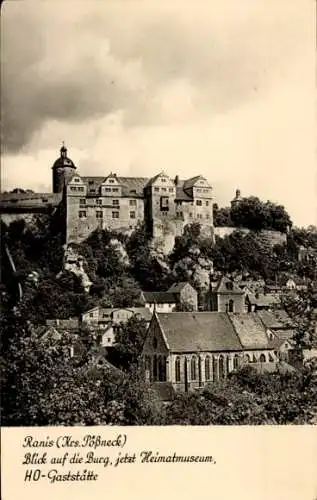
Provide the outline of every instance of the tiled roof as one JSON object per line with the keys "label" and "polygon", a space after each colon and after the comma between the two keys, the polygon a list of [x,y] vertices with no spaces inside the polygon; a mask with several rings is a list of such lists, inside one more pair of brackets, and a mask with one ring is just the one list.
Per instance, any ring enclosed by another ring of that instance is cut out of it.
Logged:
{"label": "tiled roof", "polygon": [[142,292],[144,299],[146,303],[154,304],[173,304],[177,302],[177,298],[174,293],[168,292],[163,292],[159,291],[161,292]]}
{"label": "tiled roof", "polygon": [[54,327],[58,329],[77,329],[79,326],[79,320],[76,318],[72,319],[58,319],[46,320],[46,324],[49,326]]}
{"label": "tiled roof", "polygon": [[292,325],[292,320],[284,310],[268,311],[262,310],[264,311],[258,311],[257,314],[260,318],[266,328],[271,329],[289,329]]}
{"label": "tiled roof", "polygon": [[0,193],[0,205],[4,204],[13,203],[23,202],[25,203],[29,201],[31,203],[38,200],[39,202],[40,200],[44,203],[59,204],[62,198],[62,193],[31,193]]}
{"label": "tiled roof", "polygon": [[167,340],[170,349],[175,352],[222,351],[241,351],[242,347],[238,337],[228,316],[226,313],[210,312],[202,312],[198,313],[186,312],[177,312],[173,313],[157,313],[158,320]]}
{"label": "tiled roof", "polygon": [[247,293],[247,296],[251,304],[253,304],[259,307],[269,307],[275,305],[280,304],[280,297],[273,294],[259,294]]}
{"label": "tiled roof", "polygon": [[[122,192],[123,196],[139,197],[143,197],[143,190],[149,179],[144,177],[115,177],[122,188]],[[86,185],[95,190],[99,189],[102,183],[106,178],[106,176],[101,177],[85,176],[80,177]]]}
{"label": "tiled roof", "polygon": [[183,189],[182,187],[177,186],[176,191],[176,200],[179,201],[193,201],[193,198],[186,193]]}
{"label": "tiled roof", "polygon": [[280,339],[282,341],[288,340],[292,340],[294,337],[295,333],[296,333],[294,329],[282,329],[284,330],[279,330],[275,332],[276,338]]}
{"label": "tiled roof", "polygon": [[184,181],[183,188],[184,190],[188,190],[188,189],[192,188],[199,179],[203,179],[204,178],[200,175],[198,175]]}
{"label": "tiled roof", "polygon": [[254,349],[269,348],[269,340],[266,334],[266,330],[261,320],[256,313],[229,313],[230,318],[235,330],[237,333],[244,348]]}
{"label": "tiled roof", "polygon": [[174,283],[168,290],[168,292],[175,293],[180,293],[185,286],[188,285],[188,282],[181,282],[179,283]]}
{"label": "tiled roof", "polygon": [[216,291],[217,294],[226,294],[243,295],[244,293],[235,282],[234,282],[229,278],[222,276],[219,281],[215,291]]}

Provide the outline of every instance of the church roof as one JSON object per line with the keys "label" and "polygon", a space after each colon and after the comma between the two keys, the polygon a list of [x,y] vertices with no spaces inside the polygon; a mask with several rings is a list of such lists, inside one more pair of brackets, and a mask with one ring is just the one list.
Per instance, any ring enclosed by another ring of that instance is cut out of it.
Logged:
{"label": "church roof", "polygon": [[156,316],[167,340],[170,349],[175,352],[224,351],[238,351],[242,350],[242,346],[230,320],[228,314],[215,312],[201,312],[197,313],[187,312],[177,312],[173,313],[157,313]]}
{"label": "church roof", "polygon": [[269,340],[267,335],[266,330],[261,320],[256,313],[229,313],[230,319],[239,338],[243,347],[251,349],[261,348],[269,347]]}

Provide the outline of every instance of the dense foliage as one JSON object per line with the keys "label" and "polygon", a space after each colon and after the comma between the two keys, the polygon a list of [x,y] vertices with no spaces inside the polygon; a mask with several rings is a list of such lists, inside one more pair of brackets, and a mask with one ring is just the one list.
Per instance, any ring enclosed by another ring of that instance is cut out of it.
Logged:
{"label": "dense foliage", "polygon": [[291,219],[283,206],[275,204],[269,201],[263,203],[259,198],[252,196],[253,197],[242,198],[239,202],[235,203],[230,207],[221,208],[219,209],[217,205],[214,205],[214,222],[215,226],[225,226],[241,228],[245,228],[256,231],[263,230],[273,230],[285,233],[292,225]]}

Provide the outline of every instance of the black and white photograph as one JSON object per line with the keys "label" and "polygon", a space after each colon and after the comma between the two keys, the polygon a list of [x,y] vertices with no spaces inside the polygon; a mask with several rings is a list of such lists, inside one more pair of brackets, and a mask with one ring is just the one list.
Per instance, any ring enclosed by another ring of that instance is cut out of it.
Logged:
{"label": "black and white photograph", "polygon": [[317,228],[315,20],[298,0],[188,1],[127,0],[83,1],[9,1],[3,2],[1,16],[1,186],[0,201],[1,235],[1,422],[4,427],[82,426],[273,426],[317,424]]}

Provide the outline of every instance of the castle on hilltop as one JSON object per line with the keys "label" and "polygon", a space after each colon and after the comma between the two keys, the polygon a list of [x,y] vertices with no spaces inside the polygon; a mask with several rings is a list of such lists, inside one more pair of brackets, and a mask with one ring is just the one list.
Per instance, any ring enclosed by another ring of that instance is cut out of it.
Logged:
{"label": "castle on hilltop", "polygon": [[213,221],[213,207],[212,188],[207,179],[200,175],[184,180],[176,176],[174,180],[162,172],[151,178],[139,177],[120,177],[113,173],[101,177],[80,175],[73,161],[68,157],[65,145],[60,148],[60,156],[52,166],[53,180],[53,193],[39,193],[27,192],[2,193],[0,199],[0,211],[2,220],[7,223],[19,218],[27,218],[34,213],[57,214],[61,219],[65,234],[65,244],[78,243],[86,239],[90,233],[99,228],[131,233],[139,223],[144,222],[149,236],[164,251],[170,251],[174,244],[175,237],[181,235],[185,225],[195,222],[199,223],[206,234],[213,236],[214,232]]}

